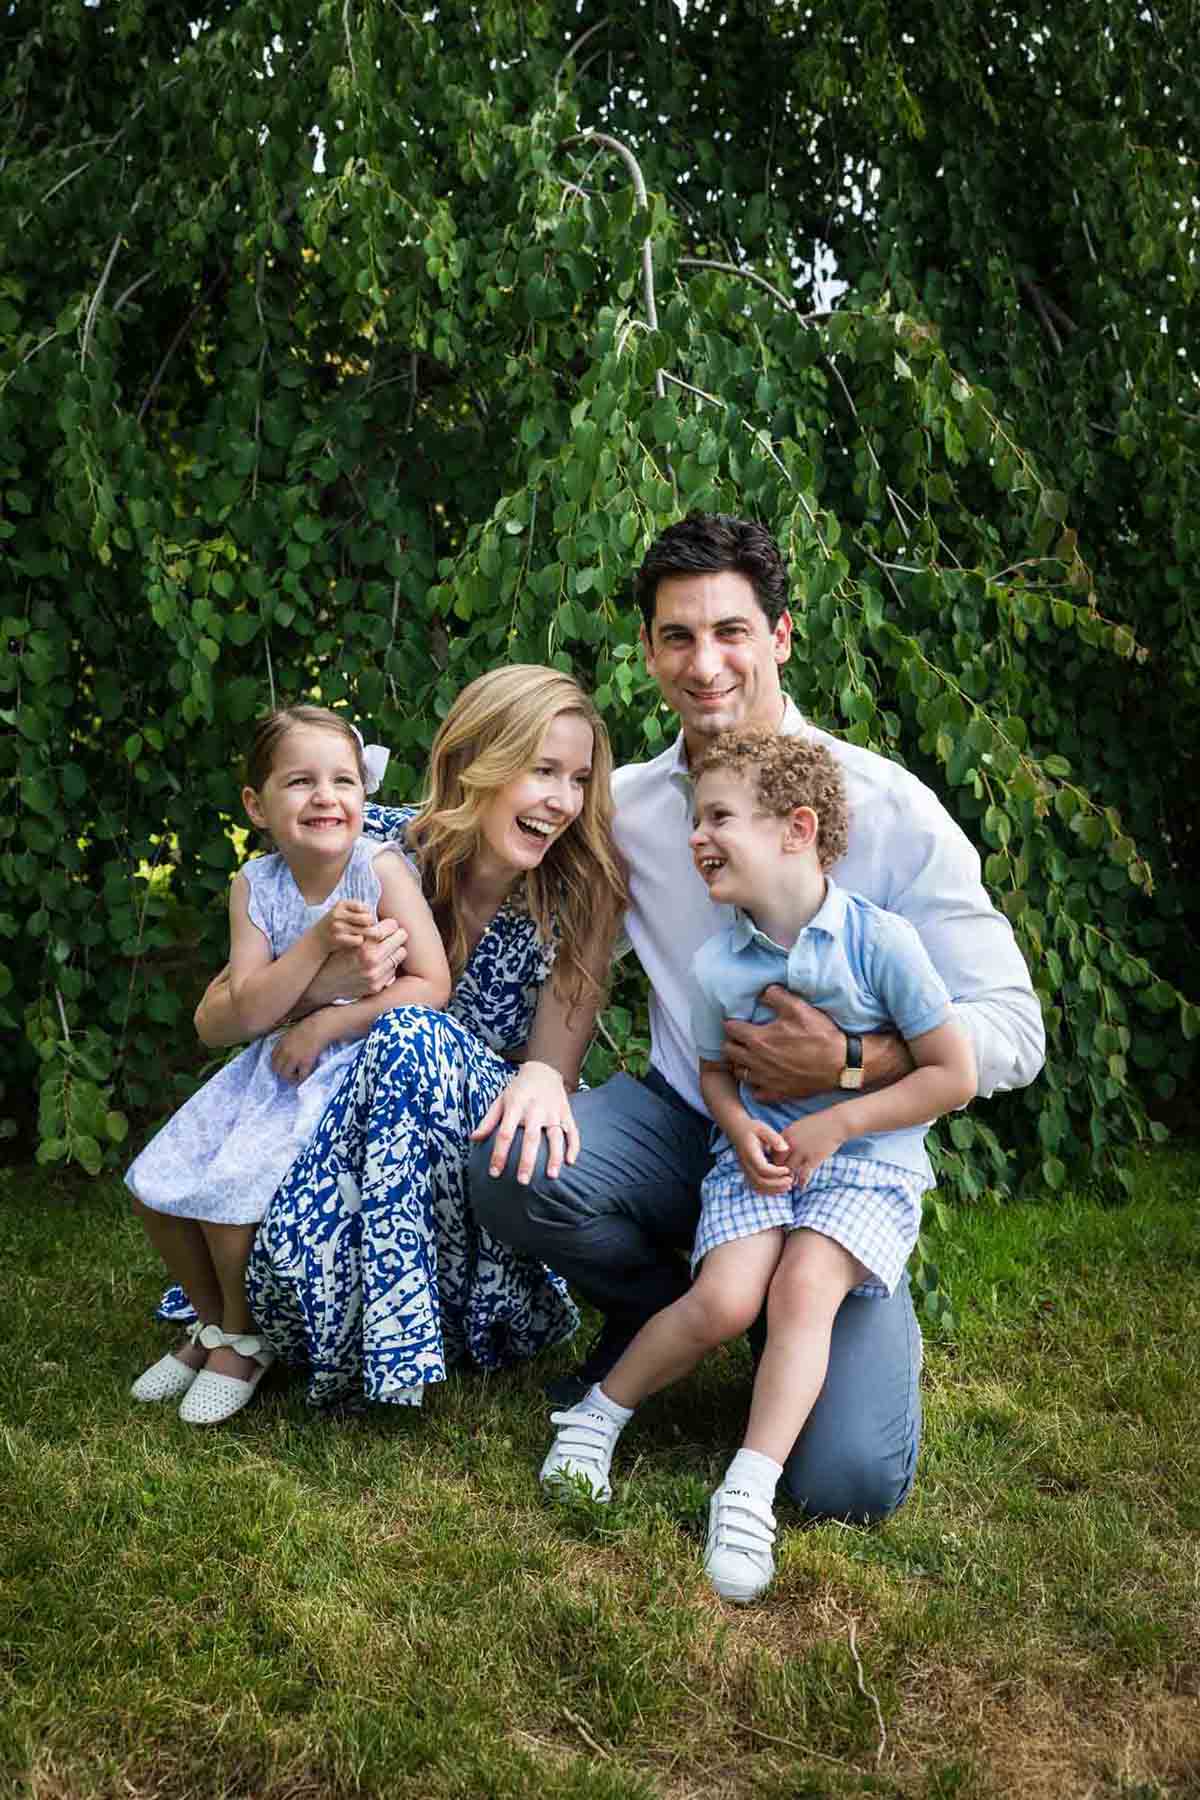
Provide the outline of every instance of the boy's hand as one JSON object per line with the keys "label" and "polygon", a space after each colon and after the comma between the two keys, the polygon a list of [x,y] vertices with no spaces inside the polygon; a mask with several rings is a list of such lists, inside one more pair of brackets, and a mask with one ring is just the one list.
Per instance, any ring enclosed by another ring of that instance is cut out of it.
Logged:
{"label": "boy's hand", "polygon": [[336,903],[320,920],[314,928],[326,956],[341,950],[357,948],[363,942],[367,931],[375,921],[374,910],[363,901],[343,900]]}
{"label": "boy's hand", "polygon": [[846,1140],[846,1133],[836,1116],[842,1107],[835,1105],[824,1111],[808,1115],[788,1125],[783,1134],[787,1146],[785,1156],[789,1184],[802,1186],[821,1163],[839,1150]]}
{"label": "boy's hand", "polygon": [[322,1016],[324,1008],[283,1031],[274,1045],[271,1056],[272,1066],[281,1079],[299,1085],[308,1077],[322,1051],[332,1039]]}
{"label": "boy's hand", "polygon": [[770,1195],[786,1191],[793,1185],[793,1178],[786,1161],[789,1149],[787,1139],[769,1125],[759,1119],[748,1119],[744,1127],[730,1138],[745,1176],[756,1192]]}

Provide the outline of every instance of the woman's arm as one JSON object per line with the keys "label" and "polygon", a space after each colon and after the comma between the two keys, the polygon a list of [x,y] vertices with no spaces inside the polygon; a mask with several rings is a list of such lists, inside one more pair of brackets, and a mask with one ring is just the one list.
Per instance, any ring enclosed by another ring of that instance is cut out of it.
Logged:
{"label": "woman's arm", "polygon": [[590,949],[585,962],[598,985],[594,996],[569,1004],[551,977],[541,989],[525,1057],[514,1080],[504,1089],[471,1136],[476,1142],[494,1135],[489,1170],[496,1177],[505,1169],[514,1134],[521,1129],[525,1136],[516,1176],[523,1185],[531,1179],[543,1134],[547,1140],[546,1174],[553,1179],[561,1173],[563,1163],[575,1163],[581,1143],[568,1098],[578,1085],[581,1068],[592,1034],[611,957],[612,939],[608,935]]}
{"label": "woman's arm", "polygon": [[[368,928],[359,946],[331,954],[293,1007],[289,1016],[296,1019],[331,1003],[336,997],[362,998],[377,994],[390,985],[405,958],[406,931],[395,919],[382,918]],[[194,1013],[194,1024],[201,1042],[210,1048],[224,1048],[247,1040],[232,999],[228,963],[208,985]]]}

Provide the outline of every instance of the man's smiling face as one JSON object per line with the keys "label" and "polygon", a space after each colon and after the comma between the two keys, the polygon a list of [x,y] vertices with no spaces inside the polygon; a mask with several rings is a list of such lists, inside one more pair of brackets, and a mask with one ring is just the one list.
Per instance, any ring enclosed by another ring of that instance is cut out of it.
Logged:
{"label": "man's smiling face", "polygon": [[689,755],[723,730],[754,725],[773,732],[780,727],[784,705],[778,670],[791,653],[791,616],[784,611],[773,628],[768,622],[749,579],[733,570],[714,573],[671,575],[658,581],[652,630],[641,634],[647,669],[656,680],[666,703],[679,714]]}

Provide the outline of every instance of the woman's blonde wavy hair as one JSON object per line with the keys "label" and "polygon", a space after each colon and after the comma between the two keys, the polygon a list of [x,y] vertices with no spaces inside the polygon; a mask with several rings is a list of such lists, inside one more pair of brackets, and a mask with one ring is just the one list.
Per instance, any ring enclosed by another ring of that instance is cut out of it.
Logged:
{"label": "woman's blonde wavy hair", "polygon": [[569,1007],[603,998],[603,984],[589,964],[589,953],[611,941],[629,897],[625,869],[612,835],[612,753],[605,725],[591,700],[572,676],[541,665],[514,664],[479,676],[457,695],[432,744],[427,796],[408,828],[407,839],[422,868],[424,887],[445,945],[453,978],[456,982],[467,962],[467,935],[458,902],[470,860],[482,845],[481,816],[495,792],[534,766],[546,729],[562,713],[579,714],[593,730],[592,773],[579,817],[549,848],[540,865],[523,878],[523,899],[544,943],[559,940],[553,980]]}

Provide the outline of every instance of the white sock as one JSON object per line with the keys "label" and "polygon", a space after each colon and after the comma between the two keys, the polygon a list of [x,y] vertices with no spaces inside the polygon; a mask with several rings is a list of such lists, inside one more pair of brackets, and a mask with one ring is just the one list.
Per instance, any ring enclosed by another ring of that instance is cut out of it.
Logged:
{"label": "white sock", "polygon": [[633,1416],[635,1409],[624,1407],[604,1393],[602,1386],[598,1383],[593,1385],[580,1404],[600,1412],[619,1428],[627,1424]]}
{"label": "white sock", "polygon": [[772,1505],[776,1489],[783,1472],[782,1465],[765,1455],[743,1447],[736,1453],[727,1470],[722,1485],[744,1488]]}

